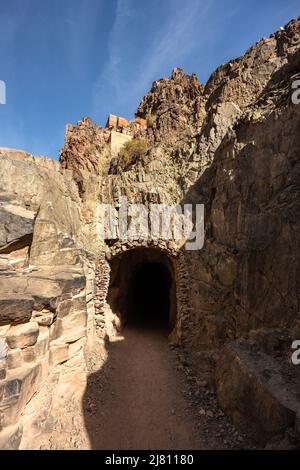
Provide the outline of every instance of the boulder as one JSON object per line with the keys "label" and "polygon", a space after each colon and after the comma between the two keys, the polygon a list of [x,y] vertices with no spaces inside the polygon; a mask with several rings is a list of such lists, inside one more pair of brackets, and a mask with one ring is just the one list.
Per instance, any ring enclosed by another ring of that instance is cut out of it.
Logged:
{"label": "boulder", "polygon": [[32,239],[34,218],[35,214],[33,211],[28,210],[21,206],[0,202],[0,218],[1,222],[0,227],[0,253],[8,252],[13,249],[15,250],[30,244]]}
{"label": "boulder", "polygon": [[34,299],[29,295],[25,294],[11,293],[12,294],[4,293],[0,293],[0,302],[1,306],[0,315],[0,325],[13,324],[29,321],[31,316],[32,308],[33,310]]}
{"label": "boulder", "polygon": [[284,432],[287,428],[296,426],[300,408],[299,395],[298,391],[300,383],[299,378],[294,381],[286,377],[279,363],[267,355],[235,342],[224,347],[216,364],[216,384],[218,399],[221,407],[231,418],[235,426],[259,443],[264,445],[275,436]]}
{"label": "boulder", "polygon": [[24,324],[13,326],[9,329],[6,340],[8,345],[11,349],[18,348],[22,349],[27,347],[32,346],[36,343],[39,333],[39,328],[37,323],[33,322],[29,322]]}
{"label": "boulder", "polygon": [[14,369],[5,380],[0,383],[0,397],[2,397],[0,404],[0,431],[5,427],[16,424],[25,406],[39,388],[42,378],[42,368],[41,364],[28,367],[23,367],[20,369]]}
{"label": "boulder", "polygon": [[21,349],[19,349],[15,348],[17,349],[12,349],[8,351],[7,358],[7,363],[8,369],[14,369],[22,366],[23,362]]}

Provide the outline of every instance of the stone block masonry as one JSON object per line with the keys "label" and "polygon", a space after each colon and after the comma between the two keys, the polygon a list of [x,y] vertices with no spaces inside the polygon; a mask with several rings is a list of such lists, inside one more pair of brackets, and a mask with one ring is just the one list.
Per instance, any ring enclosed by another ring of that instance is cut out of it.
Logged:
{"label": "stone block masonry", "polygon": [[110,147],[111,157],[117,157],[119,153],[120,150],[125,143],[131,140],[132,140],[132,136],[115,131],[111,131],[110,140]]}

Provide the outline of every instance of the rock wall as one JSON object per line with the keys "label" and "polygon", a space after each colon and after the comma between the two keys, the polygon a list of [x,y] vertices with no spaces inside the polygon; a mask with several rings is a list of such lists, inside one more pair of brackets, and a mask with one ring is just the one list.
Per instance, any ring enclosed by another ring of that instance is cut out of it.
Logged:
{"label": "rock wall", "polygon": [[[69,363],[71,368],[85,368],[84,349],[92,347],[97,334],[103,344],[121,326],[107,302],[110,278],[110,260],[137,248],[161,250],[172,260],[176,279],[176,323],[172,339],[186,348],[200,377],[216,388],[221,406],[236,424],[264,445],[288,429],[290,434],[299,433],[299,408],[297,368],[290,363],[292,340],[299,339],[299,241],[299,117],[300,107],[291,102],[292,82],[299,79],[300,19],[292,21],[280,31],[260,40],[241,57],[220,66],[205,85],[200,84],[195,75],[188,76],[180,69],[175,69],[170,78],[156,81],[137,109],[136,116],[147,121],[147,127],[130,123],[126,132],[133,138],[144,138],[149,148],[143,159],[132,163],[125,172],[115,161],[111,175],[110,131],[97,126],[87,118],[68,128],[59,163],[2,148],[0,171],[0,303],[0,438],[2,447],[17,446],[21,438],[22,411],[51,369]],[[96,208],[99,203],[112,203],[118,206],[120,196],[126,196],[131,203],[205,204],[205,243],[202,250],[189,252],[179,243],[166,244],[164,240],[126,242],[117,239],[104,243],[98,239],[96,229]]]}
{"label": "rock wall", "polygon": [[62,364],[71,371],[85,368],[84,350],[87,346],[87,331],[91,343],[93,336],[94,313],[91,301],[94,288],[94,271],[93,256],[81,248],[80,241],[80,227],[83,222],[80,212],[80,197],[71,172],[62,172],[58,163],[47,159],[32,157],[24,152],[6,151],[0,155],[1,233],[0,262],[0,301],[1,305],[0,326],[0,448],[17,448],[22,438],[22,415],[27,404],[38,391],[52,370]]}

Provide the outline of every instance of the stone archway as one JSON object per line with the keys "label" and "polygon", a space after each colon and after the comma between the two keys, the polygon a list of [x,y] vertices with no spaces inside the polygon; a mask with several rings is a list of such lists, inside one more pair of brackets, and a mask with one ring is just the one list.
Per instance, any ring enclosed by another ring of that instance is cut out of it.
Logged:
{"label": "stone archway", "polygon": [[[135,265],[141,262],[152,264],[156,262],[166,266],[170,273],[171,279],[170,295],[169,328],[171,332],[169,338],[171,342],[179,343],[184,339],[183,334],[187,328],[186,321],[188,318],[189,309],[188,302],[189,278],[184,255],[181,251],[164,243],[156,244],[157,245],[144,243],[132,245],[125,243],[116,242],[106,253],[102,253],[99,258],[95,274],[94,305],[95,309],[95,320],[97,332],[100,337],[105,337],[107,332],[113,322],[113,330],[116,323],[119,325],[126,322],[126,312],[122,314],[120,310],[126,302],[118,297],[126,292],[126,286],[118,286],[116,279],[119,274],[122,262],[127,256],[132,257],[137,261],[131,262],[131,275]],[[117,314],[112,318],[111,314],[113,310]]]}

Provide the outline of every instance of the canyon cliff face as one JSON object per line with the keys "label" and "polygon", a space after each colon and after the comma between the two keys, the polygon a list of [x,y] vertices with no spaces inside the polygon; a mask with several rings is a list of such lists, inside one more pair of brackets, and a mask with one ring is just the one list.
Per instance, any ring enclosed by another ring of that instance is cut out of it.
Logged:
{"label": "canyon cliff face", "polygon": [[[216,389],[220,405],[236,426],[246,432],[263,447],[279,439],[283,446],[299,445],[300,421],[299,387],[300,381],[297,366],[291,364],[291,343],[300,337],[300,196],[299,192],[300,106],[292,103],[293,82],[300,79],[300,20],[293,20],[285,28],[254,45],[243,56],[219,67],[203,86],[194,75],[188,76],[180,69],[174,69],[170,78],[156,81],[137,109],[135,117],[147,120],[146,128],[133,121],[126,127],[126,134],[146,142],[146,150],[140,158],[131,161],[124,167],[121,155],[112,155],[110,144],[111,130],[97,126],[87,119],[67,127],[66,140],[60,155],[60,163],[8,149],[0,149],[0,219],[0,444],[4,448],[18,448],[30,420],[22,418],[32,397],[53,372],[58,372],[62,384],[77,377],[84,381],[87,357],[93,348],[99,348],[104,356],[107,338],[114,335],[122,323],[121,306],[126,302],[127,282],[138,259],[134,255],[139,248],[150,259],[159,259],[172,272],[172,342],[185,348],[199,377]],[[205,243],[200,251],[186,251],[181,243],[149,240],[126,241],[118,239],[105,243],[97,237],[97,204],[102,203],[118,203],[120,196],[127,196],[130,203],[205,204]]]}

